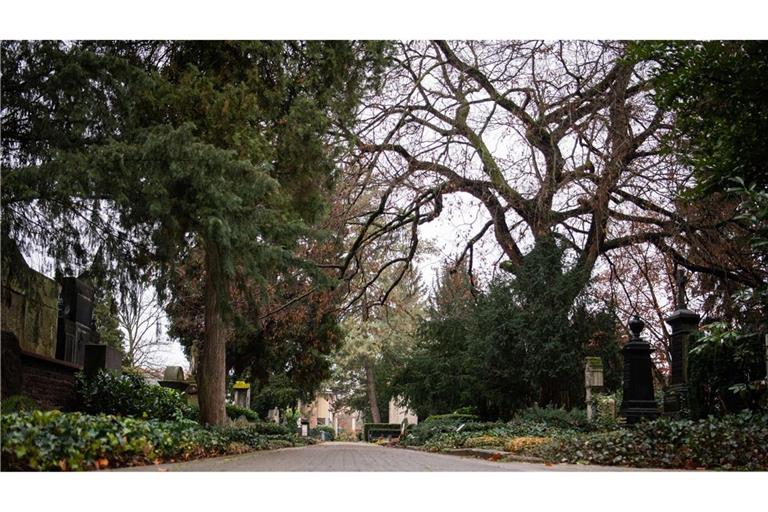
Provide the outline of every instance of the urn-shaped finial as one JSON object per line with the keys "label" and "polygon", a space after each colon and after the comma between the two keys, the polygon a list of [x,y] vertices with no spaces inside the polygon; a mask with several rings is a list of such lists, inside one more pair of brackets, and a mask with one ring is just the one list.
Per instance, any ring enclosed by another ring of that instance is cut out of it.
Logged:
{"label": "urn-shaped finial", "polygon": [[635,339],[639,338],[641,333],[645,326],[644,321],[635,313],[628,323],[629,328],[633,335]]}

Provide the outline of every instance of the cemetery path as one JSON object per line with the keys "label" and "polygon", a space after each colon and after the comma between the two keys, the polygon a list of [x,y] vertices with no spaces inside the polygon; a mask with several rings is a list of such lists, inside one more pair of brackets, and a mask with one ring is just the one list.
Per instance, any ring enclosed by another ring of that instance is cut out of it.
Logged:
{"label": "cemetery path", "polygon": [[605,471],[626,470],[630,468],[559,464],[552,465],[510,462],[493,462],[479,459],[385,447],[362,443],[329,442],[311,446],[254,452],[240,455],[196,460],[188,462],[143,466],[123,469],[134,471]]}

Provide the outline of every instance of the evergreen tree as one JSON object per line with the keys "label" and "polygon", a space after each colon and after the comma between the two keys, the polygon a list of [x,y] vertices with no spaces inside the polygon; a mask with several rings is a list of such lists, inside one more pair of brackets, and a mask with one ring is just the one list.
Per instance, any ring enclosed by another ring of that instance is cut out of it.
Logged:
{"label": "evergreen tree", "polygon": [[[322,200],[334,173],[334,155],[328,134],[332,124],[344,125],[350,121],[356,102],[383,53],[381,44],[345,42],[186,42],[69,43],[3,43],[3,61],[11,60],[14,73],[3,77],[3,124],[12,126],[8,162],[13,169],[3,189],[4,209],[9,213],[3,232],[18,238],[32,230],[25,206],[42,204],[41,217],[50,224],[63,217],[73,226],[62,240],[80,241],[81,224],[71,221],[73,215],[97,220],[84,225],[95,229],[116,248],[108,254],[137,269],[153,264],[159,275],[158,286],[162,292],[171,271],[193,244],[203,251],[205,334],[201,348],[198,375],[201,416],[206,423],[223,424],[226,420],[224,405],[229,292],[236,272],[261,284],[268,269],[295,262],[292,247],[298,237],[308,235],[303,223],[321,213]],[[50,125],[61,126],[62,134],[42,130]],[[106,210],[110,214],[107,222],[98,218]],[[11,101],[5,103],[6,81]],[[82,105],[77,99],[81,91],[85,92]]]}

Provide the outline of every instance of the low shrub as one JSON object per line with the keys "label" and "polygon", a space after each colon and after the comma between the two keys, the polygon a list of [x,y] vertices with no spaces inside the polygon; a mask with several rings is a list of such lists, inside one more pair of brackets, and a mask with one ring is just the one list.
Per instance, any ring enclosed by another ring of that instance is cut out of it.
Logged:
{"label": "low shrub", "polygon": [[197,419],[199,415],[197,408],[189,405],[183,395],[175,390],[157,385],[149,385],[140,375],[133,373],[118,375],[102,370],[90,379],[81,374],[78,378],[78,390],[81,400],[82,410],[89,414],[111,414],[138,418],[164,420]]}
{"label": "low shrub", "polygon": [[480,435],[482,436],[469,437],[463,442],[463,446],[470,448],[476,447],[487,448],[498,448],[503,447],[508,440],[507,438],[488,435]]}
{"label": "low shrub", "polygon": [[237,420],[238,418],[243,417],[250,422],[259,422],[260,418],[258,414],[254,411],[250,409],[231,404],[226,404],[226,412],[228,417],[233,420]]}
{"label": "low shrub", "polygon": [[525,437],[515,437],[506,441],[504,445],[504,450],[509,452],[516,453],[521,452],[534,447],[544,445],[551,442],[551,438],[523,436]]}
{"label": "low shrub", "polygon": [[421,423],[431,422],[446,421],[475,422],[480,420],[479,416],[471,414],[466,414],[457,412],[457,413],[434,415],[428,417]]}
{"label": "low shrub", "polygon": [[281,436],[296,435],[295,429],[293,430],[286,426],[270,422],[258,421],[258,422],[250,422],[246,428],[260,434],[274,436]]}
{"label": "low shrub", "polygon": [[337,441],[350,442],[354,442],[359,440],[357,433],[354,432],[340,431],[336,439]]}
{"label": "low shrub", "polygon": [[364,423],[362,431],[362,439],[369,442],[380,437],[399,437],[401,432],[401,425],[396,423],[392,424],[384,423]]}
{"label": "low shrub", "polygon": [[566,410],[561,408],[533,406],[529,408],[519,410],[514,416],[512,422],[533,424],[538,423],[546,424],[547,426],[564,429],[582,429],[589,428],[585,410],[576,409]]}
{"label": "low shrub", "polygon": [[595,434],[581,434],[555,439],[551,443],[531,448],[530,453],[554,462],[586,463],[606,465],[623,465],[637,467],[651,467],[693,469],[699,468],[720,469],[768,470],[768,414],[745,413],[695,421],[662,419],[641,423],[633,427]]}
{"label": "low shrub", "polygon": [[332,425],[319,425],[310,431],[309,435],[316,438],[321,438],[321,432],[324,432],[326,435],[326,440],[334,441],[335,437],[335,431]]}
{"label": "low shrub", "polygon": [[2,414],[7,414],[16,412],[36,410],[40,408],[35,401],[28,397],[23,395],[13,395],[3,399],[0,403],[0,410]]}
{"label": "low shrub", "polygon": [[293,446],[308,443],[294,434],[264,434],[260,426],[216,428],[200,426],[197,422],[185,419],[174,421],[145,420],[111,415],[88,415],[80,413],[62,413],[58,411],[34,411],[3,415],[1,420],[2,470],[82,470],[184,460],[202,457],[287,446]]}

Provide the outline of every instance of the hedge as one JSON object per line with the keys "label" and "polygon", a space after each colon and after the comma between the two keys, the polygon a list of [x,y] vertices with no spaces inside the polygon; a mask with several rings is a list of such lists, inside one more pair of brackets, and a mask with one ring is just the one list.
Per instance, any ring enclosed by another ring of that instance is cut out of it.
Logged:
{"label": "hedge", "polygon": [[166,421],[146,420],[110,415],[90,415],[79,413],[63,413],[59,411],[33,411],[3,415],[0,424],[3,470],[84,470],[188,460],[196,458],[302,444],[308,442],[293,434],[265,434],[263,426],[233,427],[221,428],[203,427],[191,420]]}
{"label": "hedge", "polygon": [[333,426],[329,425],[319,425],[315,428],[310,430],[309,435],[316,438],[321,438],[321,432],[325,432],[327,440],[333,441],[335,438],[335,430]]}
{"label": "hedge", "polygon": [[133,373],[127,373],[116,375],[108,371],[102,370],[92,377],[88,378],[81,374],[78,378],[78,392],[80,396],[82,411],[91,414],[111,414],[138,418],[164,420],[198,419],[199,415],[197,408],[189,405],[183,395],[176,390],[146,383],[140,375]]}
{"label": "hedge", "polygon": [[582,463],[644,467],[695,469],[699,468],[720,469],[768,470],[768,413],[758,414],[744,412],[718,419],[712,417],[699,421],[659,419],[651,422],[643,422],[633,427],[604,433],[575,435],[557,439],[547,445],[533,448],[531,454],[538,455],[552,462]]}
{"label": "hedge", "polygon": [[236,420],[241,417],[245,417],[245,419],[251,422],[256,422],[260,421],[259,415],[253,410],[238,406],[237,405],[227,404],[226,409],[227,416],[231,419]]}
{"label": "hedge", "polygon": [[[364,423],[362,431],[362,439],[365,441],[370,441],[376,437],[388,437],[386,436],[396,437],[400,436],[401,430],[401,425],[396,423]],[[380,435],[373,435],[378,434]]]}
{"label": "hedge", "polygon": [[479,416],[471,414],[457,413],[452,413],[450,414],[433,415],[426,418],[423,422],[448,421],[454,421],[473,422],[480,421]]}
{"label": "hedge", "polygon": [[[176,390],[147,383],[139,374],[127,372],[119,376],[103,370],[91,378],[80,375],[78,379],[78,388],[83,412],[91,414],[112,414],[147,419],[169,420],[190,419],[197,420],[199,416],[199,408],[188,404],[184,396]],[[259,416],[255,411],[232,404],[226,404],[226,414],[232,421],[244,416],[248,422],[261,422]],[[287,429],[279,433],[288,433]]]}

